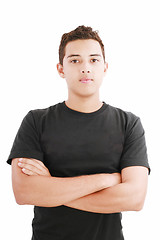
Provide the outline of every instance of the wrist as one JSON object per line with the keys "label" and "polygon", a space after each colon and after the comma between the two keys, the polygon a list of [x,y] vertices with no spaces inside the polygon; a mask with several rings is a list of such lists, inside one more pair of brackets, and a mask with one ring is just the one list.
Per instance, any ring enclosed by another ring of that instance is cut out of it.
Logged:
{"label": "wrist", "polygon": [[111,183],[112,185],[110,186],[113,186],[121,183],[121,174],[119,173],[112,173],[111,175],[110,173]]}
{"label": "wrist", "polygon": [[113,185],[114,180],[112,176],[111,175],[111,174],[104,173],[100,175],[102,175],[101,178],[102,176],[102,181],[103,187],[104,189],[109,187]]}
{"label": "wrist", "polygon": [[104,179],[104,188],[106,188],[111,187],[120,183],[121,181],[121,177],[120,173],[114,173],[110,174],[103,174],[104,176],[103,175]]}

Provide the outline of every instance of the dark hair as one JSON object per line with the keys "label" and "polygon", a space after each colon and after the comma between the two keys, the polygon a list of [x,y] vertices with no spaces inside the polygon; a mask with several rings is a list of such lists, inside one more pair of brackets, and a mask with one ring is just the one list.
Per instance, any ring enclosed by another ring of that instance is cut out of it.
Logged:
{"label": "dark hair", "polygon": [[83,25],[76,28],[77,29],[70,31],[72,32],[64,33],[62,36],[59,48],[59,62],[62,66],[63,64],[63,59],[65,55],[65,48],[68,42],[81,39],[92,39],[98,41],[101,47],[102,52],[104,60],[105,62],[105,53],[104,46],[101,39],[98,34],[98,31],[93,31],[91,27],[86,27]]}

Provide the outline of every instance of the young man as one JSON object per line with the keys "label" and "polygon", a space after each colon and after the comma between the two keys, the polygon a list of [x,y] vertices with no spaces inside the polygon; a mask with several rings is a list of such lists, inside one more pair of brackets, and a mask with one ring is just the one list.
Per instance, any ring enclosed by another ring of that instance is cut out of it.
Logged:
{"label": "young man", "polygon": [[63,35],[61,41],[59,49],[59,62],[56,67],[61,77],[66,79],[68,90],[68,99],[45,109],[32,110],[25,116],[19,129],[7,162],[12,165],[12,175],[13,189],[17,203],[34,205],[33,233],[32,240],[120,240],[124,239],[122,231],[121,216],[121,211],[138,211],[142,209],[146,195],[148,175],[150,168],[148,163],[144,132],[140,119],[132,113],[127,112],[100,101],[99,96],[99,89],[108,67],[105,58],[104,46],[97,32],[88,27],[80,26],[74,30]]}

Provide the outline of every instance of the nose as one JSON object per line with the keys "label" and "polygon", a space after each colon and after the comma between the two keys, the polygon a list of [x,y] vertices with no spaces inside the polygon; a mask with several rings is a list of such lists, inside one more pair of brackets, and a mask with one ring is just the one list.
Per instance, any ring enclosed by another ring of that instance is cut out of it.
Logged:
{"label": "nose", "polygon": [[86,74],[86,73],[90,73],[91,71],[89,64],[85,63],[81,66],[81,73]]}
{"label": "nose", "polygon": [[81,70],[82,73],[90,73],[90,70]]}

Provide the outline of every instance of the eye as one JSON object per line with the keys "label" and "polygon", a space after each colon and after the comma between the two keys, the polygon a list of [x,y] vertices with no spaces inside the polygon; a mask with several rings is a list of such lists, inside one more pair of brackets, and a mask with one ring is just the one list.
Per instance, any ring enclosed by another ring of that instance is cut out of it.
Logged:
{"label": "eye", "polygon": [[91,62],[96,63],[94,62],[99,62],[99,60],[97,59],[91,59]]}
{"label": "eye", "polygon": [[74,59],[70,61],[72,62],[70,63],[76,63],[80,62],[76,59]]}

